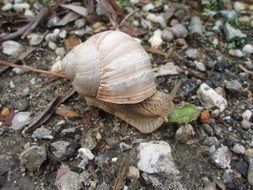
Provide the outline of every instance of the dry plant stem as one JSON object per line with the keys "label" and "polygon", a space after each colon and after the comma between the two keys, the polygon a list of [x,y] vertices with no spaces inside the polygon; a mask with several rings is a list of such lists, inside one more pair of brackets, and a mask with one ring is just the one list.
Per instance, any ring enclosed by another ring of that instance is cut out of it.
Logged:
{"label": "dry plant stem", "polygon": [[253,71],[251,71],[247,70],[244,66],[240,65],[239,64],[240,69],[241,69],[248,74],[251,74],[252,76],[253,72]]}
{"label": "dry plant stem", "polygon": [[57,73],[48,71],[35,68],[23,65],[19,65],[11,63],[1,60],[0,61],[0,65],[4,65],[10,67],[22,69],[28,71],[34,72],[46,75],[50,77],[64,78],[66,79],[68,78],[64,75],[60,73]]}

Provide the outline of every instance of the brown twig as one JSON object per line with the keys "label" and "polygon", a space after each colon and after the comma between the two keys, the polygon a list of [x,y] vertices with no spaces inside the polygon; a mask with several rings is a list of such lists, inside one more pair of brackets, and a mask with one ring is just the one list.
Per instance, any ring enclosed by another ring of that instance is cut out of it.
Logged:
{"label": "brown twig", "polygon": [[50,77],[65,78],[65,79],[68,78],[64,75],[60,73],[57,73],[48,71],[35,68],[23,65],[19,65],[7,62],[7,61],[0,60],[0,65],[4,65],[10,67],[22,69],[28,71],[34,72],[46,75]]}
{"label": "brown twig", "polygon": [[119,27],[120,27],[125,24],[126,21],[136,12],[138,11],[136,10],[131,12],[120,22]]}
{"label": "brown twig", "polygon": [[125,178],[128,171],[129,165],[129,155],[128,153],[125,157],[124,155],[123,161],[122,161],[120,169],[116,178],[114,184],[113,190],[120,190],[122,189],[122,185],[123,181]]}
{"label": "brown twig", "polygon": [[146,47],[145,46],[145,50],[150,53],[160,55],[166,57],[164,58],[168,58],[168,54],[159,49],[152,48]]}

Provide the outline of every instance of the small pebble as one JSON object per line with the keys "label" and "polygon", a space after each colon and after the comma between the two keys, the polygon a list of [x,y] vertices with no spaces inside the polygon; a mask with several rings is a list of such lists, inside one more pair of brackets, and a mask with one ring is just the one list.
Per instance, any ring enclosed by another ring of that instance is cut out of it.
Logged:
{"label": "small pebble", "polygon": [[240,58],[243,57],[243,52],[239,49],[234,49],[236,50],[232,49],[231,50],[230,48],[228,53],[232,56]]}
{"label": "small pebble", "polygon": [[253,54],[253,45],[249,44],[247,44],[243,47],[242,51],[243,53],[246,57],[250,57],[251,54]]}
{"label": "small pebble", "polygon": [[248,130],[246,129],[250,129],[252,125],[253,124],[249,121],[245,119],[243,119],[241,123],[242,128]]}
{"label": "small pebble", "polygon": [[245,10],[245,6],[244,3],[236,1],[233,5],[234,9],[239,12],[240,11],[241,11]]}
{"label": "small pebble", "polygon": [[237,13],[233,10],[222,10],[220,11],[223,16],[228,20],[232,21],[236,19],[237,17]]}
{"label": "small pebble", "polygon": [[248,36],[240,31],[240,30],[233,27],[228,23],[226,23],[224,29],[225,34],[228,41],[238,38],[240,39],[241,38],[245,38]]}
{"label": "small pebble", "polygon": [[60,38],[65,39],[67,34],[67,31],[63,29],[63,30],[60,31],[59,36]]}
{"label": "small pebble", "polygon": [[238,154],[242,154],[243,155],[245,153],[246,149],[243,145],[237,143],[233,146],[232,151]]}
{"label": "small pebble", "polygon": [[55,157],[59,159],[63,159],[66,154],[67,147],[71,144],[70,143],[65,141],[56,141],[58,142],[51,143],[51,145],[50,146],[52,151],[51,151]]}
{"label": "small pebble", "polygon": [[159,30],[154,31],[154,32],[153,36],[149,39],[149,43],[150,43],[152,48],[159,48],[162,44],[163,41],[161,37],[162,33],[161,30],[157,29]]}
{"label": "small pebble", "polygon": [[252,112],[249,110],[247,110],[243,112],[242,115],[243,119],[250,121],[248,120],[250,120],[252,116]]}
{"label": "small pebble", "polygon": [[198,57],[199,55],[197,50],[195,49],[187,49],[186,52],[185,51],[187,57],[193,59],[199,58]]}
{"label": "small pebble", "polygon": [[200,101],[206,108],[210,108],[215,107],[219,108],[220,112],[224,111],[228,104],[226,99],[225,99],[214,90],[206,84],[204,82],[199,88],[197,92],[197,95]]}
{"label": "small pebble", "polygon": [[149,13],[146,17],[147,20],[153,22],[153,23],[157,23],[160,24],[161,27],[165,28],[166,27],[166,23],[164,17],[161,15],[156,15],[152,13]]}
{"label": "small pebble", "polygon": [[26,9],[24,13],[25,16],[30,16],[31,17],[35,16],[34,12],[32,10],[28,9]]}
{"label": "small pebble", "polygon": [[77,19],[74,24],[75,24],[75,28],[78,29],[80,29],[84,27],[86,23],[86,20],[83,18],[79,19]]}
{"label": "small pebble", "polygon": [[117,158],[117,157],[115,157],[110,160],[115,163],[115,161],[116,163],[118,159]]}
{"label": "small pebble", "polygon": [[17,12],[21,12],[26,9],[30,9],[30,4],[26,3],[18,3],[13,5],[13,9]]}
{"label": "small pebble", "polygon": [[81,148],[77,151],[79,152],[79,156],[83,159],[85,159],[92,160],[95,156],[94,155],[89,149],[85,148]]}
{"label": "small pebble", "polygon": [[49,140],[53,139],[53,136],[51,134],[52,132],[47,129],[43,127],[41,127],[37,129],[33,132],[32,137],[34,139],[42,139]]}
{"label": "small pebble", "polygon": [[232,155],[227,146],[222,146],[222,147],[218,149],[213,153],[212,157],[212,161],[219,167],[223,169],[228,168],[230,168],[231,158],[232,160]]}
{"label": "small pebble", "polygon": [[14,6],[10,3],[5,3],[7,4],[3,4],[5,5],[1,7],[1,10],[4,11],[10,11],[13,7]]}
{"label": "small pebble", "polygon": [[188,34],[188,32],[186,28],[181,24],[178,24],[174,25],[171,29],[171,30],[174,36],[176,36],[178,38],[185,38]]}
{"label": "small pebble", "polygon": [[162,39],[165,41],[169,42],[173,41],[174,37],[173,33],[170,31],[172,30],[166,29],[162,31]]}
{"label": "small pebble", "polygon": [[34,33],[30,33],[27,37],[28,41],[29,39],[29,43],[31,46],[35,46],[40,44],[41,43],[43,39],[43,35],[42,34]]}
{"label": "small pebble", "polygon": [[46,159],[47,158],[46,151],[45,147],[41,146],[39,146],[35,145],[28,148],[23,152],[21,154],[19,158],[22,165],[30,171],[33,172],[37,170],[40,166]]}
{"label": "small pebble", "polygon": [[143,6],[142,10],[143,8],[143,11],[147,12],[155,8],[155,6],[151,3],[146,4],[145,6]]}
{"label": "small pebble", "polygon": [[195,16],[191,18],[189,29],[191,34],[197,34],[201,36],[203,35],[204,27],[202,24],[202,22],[200,18],[200,17]]}
{"label": "small pebble", "polygon": [[24,126],[30,122],[30,114],[32,113],[28,112],[20,112],[16,114],[12,120],[12,123],[11,128],[15,130],[19,130],[23,128]]}
{"label": "small pebble", "polygon": [[197,69],[201,71],[206,71],[206,67],[205,66],[202,62],[194,61],[194,63]]}
{"label": "small pebble", "polygon": [[192,138],[195,133],[193,128],[192,125],[188,124],[181,126],[176,132],[175,139],[180,142],[183,143],[185,143]]}
{"label": "small pebble", "polygon": [[21,52],[23,48],[22,49],[22,45],[17,42],[9,40],[10,41],[6,41],[2,43],[2,53],[6,55],[12,56],[13,57],[17,57],[20,52]]}
{"label": "small pebble", "polygon": [[56,43],[55,43],[51,41],[49,41],[48,46],[51,50],[55,51],[57,47]]}
{"label": "small pebble", "polygon": [[139,169],[134,166],[129,166],[128,173],[127,174],[127,178],[134,180],[138,180],[140,176],[140,172]]}
{"label": "small pebble", "polygon": [[55,50],[55,54],[61,57],[62,59],[64,57],[66,52],[65,53],[65,48],[63,47],[57,47]]}

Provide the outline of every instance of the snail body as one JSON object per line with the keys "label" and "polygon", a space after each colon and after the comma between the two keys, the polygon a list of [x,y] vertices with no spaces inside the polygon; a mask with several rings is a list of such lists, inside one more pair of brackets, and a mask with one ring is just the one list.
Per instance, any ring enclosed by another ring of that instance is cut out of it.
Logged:
{"label": "snail body", "polygon": [[74,88],[77,92],[84,96],[88,105],[97,107],[120,118],[144,133],[150,133],[162,125],[166,120],[173,108],[173,98],[177,87],[171,95],[167,94],[156,89],[154,74],[152,70],[149,56],[141,45],[132,37],[120,31],[107,31],[96,34],[83,43],[75,47],[65,56],[61,62],[60,70],[71,80]]}

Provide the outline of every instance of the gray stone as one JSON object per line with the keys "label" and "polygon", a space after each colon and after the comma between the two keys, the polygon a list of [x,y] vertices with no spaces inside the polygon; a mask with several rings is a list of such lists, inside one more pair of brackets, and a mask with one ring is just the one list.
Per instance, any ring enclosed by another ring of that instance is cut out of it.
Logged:
{"label": "gray stone", "polygon": [[55,43],[51,41],[49,41],[48,46],[51,50],[55,51],[57,47],[56,43]]}
{"label": "gray stone", "polygon": [[97,142],[95,138],[96,137],[93,137],[92,133],[87,133],[86,135],[82,136],[81,140],[80,141],[81,147],[91,149],[89,150],[93,150],[97,145]]}
{"label": "gray stone", "polygon": [[227,89],[232,92],[240,92],[242,91],[242,87],[241,83],[237,80],[231,80],[229,81],[225,80],[224,82],[226,89]]}
{"label": "gray stone", "polygon": [[228,51],[229,55],[236,57],[240,57],[238,58],[243,57],[243,54],[241,50],[239,49],[229,49],[229,53]]}
{"label": "gray stone", "polygon": [[175,139],[178,141],[182,143],[185,143],[192,138],[195,133],[193,128],[192,125],[188,124],[186,124],[184,125],[179,128],[178,129],[176,132]]}
{"label": "gray stone", "polygon": [[180,173],[176,167],[171,155],[171,148],[169,144],[163,141],[151,141],[147,143],[141,143],[138,147],[138,161],[137,165],[140,170],[145,172],[148,173],[156,173],[163,172],[169,175],[170,174],[176,175]]}
{"label": "gray stone", "polygon": [[39,168],[40,166],[46,159],[47,158],[46,151],[45,147],[41,146],[40,146],[35,145],[28,148],[23,152],[21,153],[20,157],[20,161],[22,165],[30,171],[33,172]]}
{"label": "gray stone", "polygon": [[124,142],[120,142],[122,143],[119,143],[120,150],[123,152],[124,151],[132,149],[132,145],[127,144]]}
{"label": "gray stone", "polygon": [[232,160],[231,156],[232,157],[231,153],[228,148],[227,146],[223,146],[219,148],[212,154],[212,156],[211,157],[213,162],[215,163],[217,167],[219,167],[223,169],[228,168],[230,168],[231,158]]}
{"label": "gray stone", "polygon": [[249,120],[251,119],[252,115],[252,111],[249,110],[245,110],[242,114],[243,119],[250,121]]}
{"label": "gray stone", "polygon": [[253,124],[249,121],[245,119],[243,119],[241,123],[241,127],[244,129],[246,129],[246,130],[251,128]]}
{"label": "gray stone", "polygon": [[216,32],[217,33],[221,32],[221,28],[223,27],[223,21],[221,20],[217,20],[214,25],[212,29],[212,31]]}
{"label": "gray stone", "polygon": [[2,53],[6,55],[12,56],[13,57],[17,57],[22,50],[23,50],[22,45],[17,42],[9,40],[10,41],[6,41],[2,43]]}
{"label": "gray stone", "polygon": [[218,146],[220,142],[218,140],[216,137],[208,137],[204,140],[203,144],[209,146],[213,146],[211,145]]}
{"label": "gray stone", "polygon": [[42,139],[49,140],[53,139],[53,136],[51,134],[52,132],[47,129],[43,127],[41,127],[37,129],[33,132],[32,137],[34,139]]}
{"label": "gray stone", "polygon": [[236,19],[237,17],[237,13],[233,10],[222,10],[220,11],[223,16],[228,20],[232,21]]}
{"label": "gray stone", "polygon": [[194,16],[191,18],[189,29],[190,30],[190,34],[197,34],[201,36],[203,35],[204,27],[202,24],[200,17]]}
{"label": "gray stone", "polygon": [[237,38],[241,39],[242,38],[246,38],[247,36],[247,35],[243,33],[238,29],[236,29],[233,27],[228,23],[225,24],[224,32],[225,30],[226,39],[229,41]]}
{"label": "gray stone", "polygon": [[97,186],[96,189],[97,190],[110,190],[111,186],[103,182],[103,183]]}
{"label": "gray stone", "polygon": [[194,59],[198,58],[199,54],[197,50],[195,49],[187,49],[186,52],[185,51],[187,57],[193,59]]}
{"label": "gray stone", "polygon": [[194,61],[194,63],[197,69],[201,71],[206,71],[206,67],[205,67],[204,63],[196,61]]}
{"label": "gray stone", "polygon": [[236,1],[233,6],[235,10],[239,12],[240,11],[241,11],[245,10],[245,6],[243,2],[240,2]]}
{"label": "gray stone", "polygon": [[25,125],[27,125],[30,121],[30,112],[20,112],[16,114],[13,119],[12,122],[11,128],[15,130],[19,130],[23,129]]}
{"label": "gray stone", "polygon": [[60,159],[64,158],[62,157],[65,156],[67,147],[70,143],[65,141],[56,141],[58,142],[51,143],[51,147],[53,148],[52,154],[53,152],[54,156]]}
{"label": "gray stone", "polygon": [[29,107],[29,102],[25,99],[21,99],[14,102],[14,108],[19,111],[26,111]]}
{"label": "gray stone", "polygon": [[162,39],[165,41],[169,42],[173,41],[174,37],[173,33],[170,31],[172,30],[166,29],[162,31]]}
{"label": "gray stone", "polygon": [[187,30],[184,26],[185,25],[179,24],[174,25],[171,29],[171,30],[174,36],[176,36],[178,38],[184,38],[188,35],[188,31]]}
{"label": "gray stone", "polygon": [[237,143],[233,146],[232,151],[238,154],[242,154],[243,155],[245,153],[246,149],[243,145]]}

